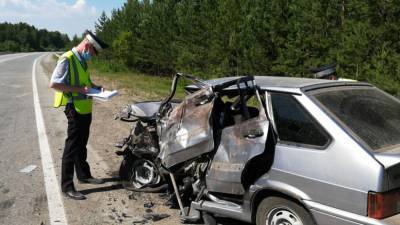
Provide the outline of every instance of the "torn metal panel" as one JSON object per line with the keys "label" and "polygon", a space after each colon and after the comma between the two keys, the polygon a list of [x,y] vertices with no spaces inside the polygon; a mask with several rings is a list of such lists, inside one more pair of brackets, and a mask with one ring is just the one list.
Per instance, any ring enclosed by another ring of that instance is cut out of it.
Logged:
{"label": "torn metal panel", "polygon": [[170,168],[175,165],[195,158],[205,153],[212,151],[214,147],[213,132],[210,122],[210,120],[215,98],[211,88],[205,88],[186,97],[184,101],[163,118],[159,122],[160,153],[158,157],[161,159],[162,163],[165,167]]}
{"label": "torn metal panel", "polygon": [[151,101],[147,102],[139,102],[131,105],[131,115],[139,117],[146,116],[152,116],[157,113],[161,103],[160,101]]}
{"label": "torn metal panel", "polygon": [[269,122],[264,110],[261,110],[259,116],[229,127],[223,128],[221,136],[221,141],[206,177],[207,189],[213,192],[219,192],[238,195],[245,193],[245,188],[243,182],[243,176],[246,176],[246,168],[253,158],[264,153],[267,138],[269,130]]}
{"label": "torn metal panel", "polygon": [[[116,117],[116,119],[120,119],[126,121],[134,121],[139,118],[149,117],[148,118],[155,116],[158,111],[161,104],[161,101],[146,101],[144,102],[139,102],[123,107]],[[173,108],[179,105],[175,102],[170,102],[171,107]]]}
{"label": "torn metal panel", "polygon": [[145,102],[139,102],[129,105],[124,106],[121,110],[116,117],[116,119],[120,119],[124,121],[128,121],[134,122],[137,118],[142,117],[150,117],[156,114],[157,113],[161,103],[160,101],[147,101]]}

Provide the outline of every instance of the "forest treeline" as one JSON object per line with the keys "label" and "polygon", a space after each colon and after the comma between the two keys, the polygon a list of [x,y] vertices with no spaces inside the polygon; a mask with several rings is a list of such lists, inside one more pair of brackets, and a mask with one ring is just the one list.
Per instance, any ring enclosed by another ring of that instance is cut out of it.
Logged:
{"label": "forest treeline", "polygon": [[96,24],[96,33],[112,45],[111,49],[102,57],[113,63],[115,69],[126,67],[142,72],[154,74],[170,74],[176,71],[190,72],[204,77],[249,74],[310,77],[309,68],[336,61],[338,65],[338,72],[341,77],[371,82],[393,94],[400,95],[400,32],[400,1],[361,0],[190,0],[128,0],[121,8],[113,10],[109,18],[103,13]]}
{"label": "forest treeline", "polygon": [[70,46],[70,40],[68,36],[57,31],[48,31],[45,29],[38,29],[33,26],[29,25],[25,23],[18,23],[14,24],[5,22],[6,23],[0,23],[0,52],[20,52],[43,51],[52,51],[61,50],[65,49]]}

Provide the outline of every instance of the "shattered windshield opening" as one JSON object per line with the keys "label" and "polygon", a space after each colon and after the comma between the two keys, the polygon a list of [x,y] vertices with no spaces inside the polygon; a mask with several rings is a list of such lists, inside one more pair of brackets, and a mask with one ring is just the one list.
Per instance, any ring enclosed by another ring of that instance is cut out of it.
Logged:
{"label": "shattered windshield opening", "polygon": [[375,88],[356,87],[345,87],[341,88],[336,88],[326,89],[312,93],[315,99],[319,102],[331,112],[355,134],[360,138],[375,152],[383,152],[400,146],[400,101],[389,95]]}

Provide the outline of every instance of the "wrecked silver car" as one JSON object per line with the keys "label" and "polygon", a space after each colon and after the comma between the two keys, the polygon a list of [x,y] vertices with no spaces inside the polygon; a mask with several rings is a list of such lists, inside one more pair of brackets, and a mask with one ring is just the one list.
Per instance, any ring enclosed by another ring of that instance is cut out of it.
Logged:
{"label": "wrecked silver car", "polygon": [[[204,82],[188,75],[177,74],[174,78],[170,96],[163,101],[137,103],[126,108],[123,118],[137,120],[130,136],[119,146],[123,149],[117,153],[125,157],[121,165],[120,175],[126,188],[141,191],[159,191],[163,189],[173,189],[183,222],[194,222],[202,219],[209,224],[215,224],[214,216],[224,216],[252,223],[270,225],[381,224],[399,224],[400,182],[400,101],[367,83],[279,77],[229,77]],[[181,102],[172,101],[179,77],[191,78],[195,83],[186,87],[187,95]]]}

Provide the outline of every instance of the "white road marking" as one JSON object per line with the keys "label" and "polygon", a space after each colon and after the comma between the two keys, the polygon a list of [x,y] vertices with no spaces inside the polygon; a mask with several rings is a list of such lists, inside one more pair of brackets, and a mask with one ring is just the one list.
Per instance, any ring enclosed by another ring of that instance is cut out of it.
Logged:
{"label": "white road marking", "polygon": [[58,181],[56,177],[53,161],[46,133],[39,99],[36,81],[36,67],[37,61],[45,55],[42,55],[34,60],[33,64],[32,73],[32,80],[33,94],[35,114],[41,157],[42,164],[46,191],[50,221],[50,225],[67,225],[67,219],[65,213],[62,199],[60,189],[58,185]]}
{"label": "white road marking", "polygon": [[23,55],[19,54],[17,55],[12,57],[8,57],[4,59],[0,59],[0,63],[1,63],[12,60],[19,58],[21,58],[29,55],[31,54],[21,54]]}

